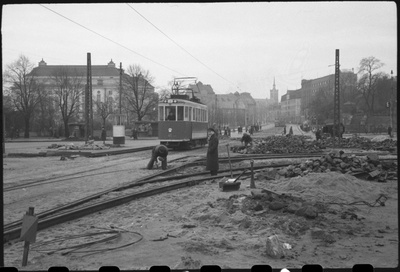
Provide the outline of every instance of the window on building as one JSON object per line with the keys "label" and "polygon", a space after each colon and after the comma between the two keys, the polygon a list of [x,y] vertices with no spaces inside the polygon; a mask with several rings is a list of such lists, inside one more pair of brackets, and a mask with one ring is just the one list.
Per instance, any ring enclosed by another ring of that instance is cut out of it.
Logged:
{"label": "window on building", "polygon": [[97,102],[99,103],[101,99],[100,95],[100,91],[97,91]]}
{"label": "window on building", "polygon": [[103,79],[98,79],[97,81],[97,85],[102,86],[103,86]]}

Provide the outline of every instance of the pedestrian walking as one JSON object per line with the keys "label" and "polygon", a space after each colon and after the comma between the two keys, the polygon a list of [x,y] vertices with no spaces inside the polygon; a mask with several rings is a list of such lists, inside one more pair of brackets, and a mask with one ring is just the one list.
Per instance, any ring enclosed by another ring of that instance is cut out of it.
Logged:
{"label": "pedestrian walking", "polygon": [[134,128],[133,126],[132,131],[132,138],[135,140],[139,139],[138,138],[138,132],[135,126]]}
{"label": "pedestrian walking", "polygon": [[164,170],[166,170],[167,166],[167,162],[168,148],[164,145],[160,145],[162,144],[158,145],[157,145],[152,149],[152,153],[151,158],[147,166],[147,169],[152,169],[155,161],[157,164],[158,166],[158,162],[161,162],[162,168]]}
{"label": "pedestrian walking", "polygon": [[289,131],[289,135],[293,135],[293,133],[292,126],[291,126]]}
{"label": "pedestrian walking", "polygon": [[388,134],[391,139],[392,137],[392,128],[389,124],[388,130]]}
{"label": "pedestrian walking", "polygon": [[218,147],[219,141],[216,133],[214,129],[209,127],[208,132],[209,135],[208,140],[207,160],[206,163],[206,170],[210,171],[211,176],[213,176],[217,175],[219,169],[218,154]]}
{"label": "pedestrian walking", "polygon": [[103,142],[103,144],[105,144],[106,138],[106,131],[104,127],[102,127],[101,135],[101,139]]}

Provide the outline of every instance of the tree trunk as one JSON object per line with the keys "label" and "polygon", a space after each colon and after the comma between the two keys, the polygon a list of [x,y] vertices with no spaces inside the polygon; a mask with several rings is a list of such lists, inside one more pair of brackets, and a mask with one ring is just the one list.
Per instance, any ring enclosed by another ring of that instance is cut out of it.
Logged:
{"label": "tree trunk", "polygon": [[29,123],[30,118],[28,117],[23,118],[25,119],[25,125],[24,138],[29,138],[30,122]]}
{"label": "tree trunk", "polygon": [[64,133],[66,138],[68,138],[70,136],[69,133],[68,120],[64,120]]}

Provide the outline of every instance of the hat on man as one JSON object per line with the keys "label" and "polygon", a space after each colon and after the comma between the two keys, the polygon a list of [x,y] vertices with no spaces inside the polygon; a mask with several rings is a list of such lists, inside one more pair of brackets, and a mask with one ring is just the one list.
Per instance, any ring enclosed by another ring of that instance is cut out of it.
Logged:
{"label": "hat on man", "polygon": [[208,131],[213,131],[215,133],[217,132],[213,129],[215,128],[210,127],[209,129],[208,127]]}

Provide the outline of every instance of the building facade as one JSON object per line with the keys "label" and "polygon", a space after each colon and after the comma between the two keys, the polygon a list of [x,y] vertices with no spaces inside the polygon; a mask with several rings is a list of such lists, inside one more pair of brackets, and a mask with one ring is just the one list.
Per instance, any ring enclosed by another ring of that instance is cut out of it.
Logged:
{"label": "building facade", "polygon": [[281,97],[281,112],[280,119],[283,120],[288,123],[290,122],[293,123],[300,123],[303,121],[301,115],[301,89],[297,89],[299,90],[288,90],[286,94]]}
{"label": "building facade", "polygon": [[[87,83],[87,65],[48,65],[43,59],[39,62],[38,66],[33,69],[31,73],[35,75],[40,83],[42,83],[45,87],[46,92],[51,96],[56,96],[57,90],[60,86],[61,82],[56,77],[62,77],[65,81],[74,82],[75,88],[79,88],[79,96],[76,100],[76,110],[72,121],[77,122],[84,122],[85,102],[85,87]],[[120,69],[116,67],[115,63],[111,60],[107,65],[91,65],[92,102],[93,112],[97,111],[100,103],[106,103],[109,108],[109,112],[114,113],[119,113],[120,101]],[[145,87],[154,93],[154,87],[147,83]],[[56,120],[55,119],[56,126],[61,120],[61,116],[55,116]],[[143,79],[138,81],[139,83],[139,89],[141,88],[140,84],[144,85]],[[128,77],[128,75],[122,72],[122,77]],[[124,102],[124,99],[121,99],[121,106]]]}

